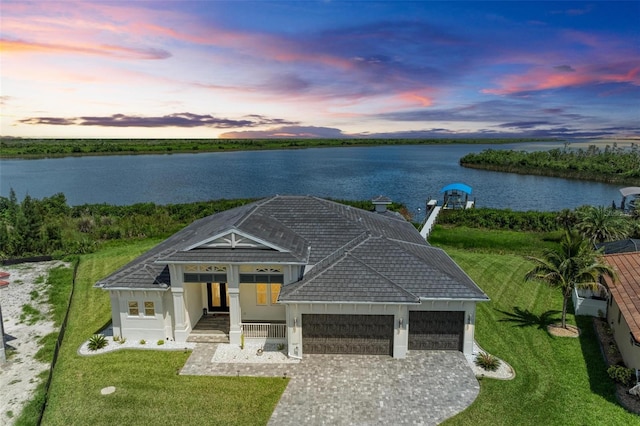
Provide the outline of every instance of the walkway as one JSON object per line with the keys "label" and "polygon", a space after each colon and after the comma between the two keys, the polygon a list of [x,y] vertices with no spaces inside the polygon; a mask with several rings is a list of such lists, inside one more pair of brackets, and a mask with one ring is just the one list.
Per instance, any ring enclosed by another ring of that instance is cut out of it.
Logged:
{"label": "walkway", "polygon": [[421,236],[427,240],[428,236],[435,224],[438,216],[442,208],[441,206],[435,206],[420,231]]}
{"label": "walkway", "polygon": [[386,356],[330,355],[306,355],[301,362],[285,364],[250,364],[212,363],[215,345],[198,345],[180,374],[236,376],[287,377],[291,379],[271,417],[270,425],[393,425],[412,424],[435,425],[467,408],[478,395],[479,385],[464,355],[460,352],[432,351],[411,352],[405,359],[399,360]]}

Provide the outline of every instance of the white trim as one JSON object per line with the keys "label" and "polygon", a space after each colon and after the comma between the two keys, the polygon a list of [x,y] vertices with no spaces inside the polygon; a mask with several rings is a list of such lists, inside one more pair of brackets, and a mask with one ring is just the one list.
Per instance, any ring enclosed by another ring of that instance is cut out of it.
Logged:
{"label": "white trim", "polygon": [[[260,238],[256,238],[256,237],[234,228],[235,229],[230,229],[194,244],[182,250],[183,251],[189,251],[196,248],[203,247],[215,248],[215,246],[208,246],[207,243],[223,238],[226,236],[231,235],[231,240],[228,245],[222,245],[218,247],[225,247],[236,248],[239,241],[235,243],[235,236],[236,234],[259,244],[260,245],[270,248],[279,252],[289,253],[290,251],[276,245]],[[250,245],[245,247],[251,247],[255,248],[257,245]]]}

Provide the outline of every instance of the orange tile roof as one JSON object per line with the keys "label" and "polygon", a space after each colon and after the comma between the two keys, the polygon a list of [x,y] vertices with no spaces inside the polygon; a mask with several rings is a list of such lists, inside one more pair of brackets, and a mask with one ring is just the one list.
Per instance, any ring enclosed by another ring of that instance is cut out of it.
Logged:
{"label": "orange tile roof", "polygon": [[614,284],[610,278],[604,277],[614,299],[619,307],[621,312],[630,328],[632,335],[637,342],[640,342],[640,252],[633,252],[631,253],[624,253],[607,255],[603,256],[604,260],[617,272],[618,279]]}

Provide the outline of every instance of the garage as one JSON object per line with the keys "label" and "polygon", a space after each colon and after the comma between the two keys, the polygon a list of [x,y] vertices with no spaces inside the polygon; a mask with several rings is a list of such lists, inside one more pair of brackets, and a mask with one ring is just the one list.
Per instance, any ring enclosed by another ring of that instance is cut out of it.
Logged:
{"label": "garage", "polygon": [[409,314],[409,333],[408,350],[463,350],[464,326],[464,311],[411,311]]}
{"label": "garage", "polygon": [[326,314],[303,314],[302,319],[302,335],[303,351],[308,354],[364,354],[393,355],[394,319],[393,315],[348,315]]}

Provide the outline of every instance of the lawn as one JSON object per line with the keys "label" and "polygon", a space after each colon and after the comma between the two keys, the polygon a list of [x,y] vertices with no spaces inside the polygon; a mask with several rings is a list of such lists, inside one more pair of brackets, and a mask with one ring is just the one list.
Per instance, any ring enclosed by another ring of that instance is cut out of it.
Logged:
{"label": "lawn", "polygon": [[[640,424],[639,417],[629,413],[615,403],[613,384],[607,376],[589,318],[578,317],[577,322],[584,334],[578,339],[552,337],[546,332],[545,325],[560,318],[561,294],[541,283],[523,281],[524,274],[532,265],[521,255],[537,252],[549,243],[548,236],[522,233],[497,234],[493,231],[455,232],[436,227],[433,236],[493,300],[478,306],[476,338],[485,349],[510,363],[517,373],[512,381],[482,380],[480,394],[472,406],[462,413],[447,421],[446,425],[587,425],[596,424],[619,425]],[[116,245],[81,259],[72,311],[64,345],[56,369],[43,425],[82,424],[103,425],[136,423],[173,424],[266,424],[287,382],[282,379],[200,377],[178,376],[177,372],[188,358],[188,352],[124,351],[90,357],[79,357],[77,350],[81,343],[109,321],[109,300],[106,292],[92,288],[93,283],[154,244],[148,241],[124,246]],[[116,386],[117,390],[113,395],[101,396],[99,390],[106,386]],[[576,319],[570,314],[568,320],[575,324]]]}
{"label": "lawn", "polygon": [[560,292],[541,283],[525,282],[522,277],[533,266],[522,255],[502,254],[500,246],[484,252],[450,248],[442,245],[455,260],[491,298],[491,302],[479,304],[476,319],[476,339],[485,350],[507,361],[516,370],[516,378],[510,381],[481,379],[481,391],[478,398],[467,410],[446,422],[446,426],[457,425],[623,425],[640,424],[640,418],[617,405],[614,394],[615,389],[605,370],[590,318],[568,315],[569,322],[580,327],[583,333],[579,339],[553,337],[546,332],[546,324],[559,320],[562,301]]}
{"label": "lawn", "polygon": [[[110,307],[108,293],[91,287],[96,281],[154,245],[156,240],[122,246],[115,245],[94,254],[82,256],[78,273],[75,292],[65,338],[55,371],[43,424],[48,425],[89,424],[93,425],[138,424],[173,425],[180,424],[262,425],[266,424],[288,381],[280,378],[241,378],[181,376],[177,374],[189,356],[189,351],[178,351],[128,350],[88,357],[78,356],[77,351],[82,342],[105,325],[110,320]],[[100,390],[106,386],[116,386],[116,393],[102,397]]]}

